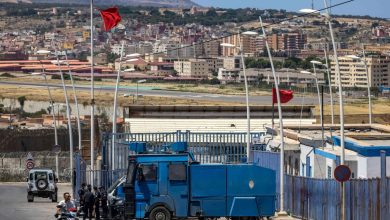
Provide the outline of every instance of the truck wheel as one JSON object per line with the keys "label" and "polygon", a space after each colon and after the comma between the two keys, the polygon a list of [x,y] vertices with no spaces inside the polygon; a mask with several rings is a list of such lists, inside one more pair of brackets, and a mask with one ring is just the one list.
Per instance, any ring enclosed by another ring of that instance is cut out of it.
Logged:
{"label": "truck wheel", "polygon": [[52,194],[51,197],[52,202],[57,202],[57,197],[58,199],[57,194],[56,192]]}
{"label": "truck wheel", "polygon": [[27,198],[28,202],[33,202],[34,200],[34,196],[32,195],[28,195]]}
{"label": "truck wheel", "polygon": [[149,217],[150,220],[171,220],[171,212],[170,214],[169,210],[162,206],[157,206],[159,207],[156,207],[150,212]]}

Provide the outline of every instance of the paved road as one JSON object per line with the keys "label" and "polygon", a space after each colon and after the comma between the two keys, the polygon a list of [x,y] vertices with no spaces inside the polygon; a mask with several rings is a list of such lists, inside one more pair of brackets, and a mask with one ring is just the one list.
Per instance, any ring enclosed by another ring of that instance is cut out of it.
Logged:
{"label": "paved road", "polygon": [[[26,188],[26,183],[0,183],[0,219],[3,220],[53,220],[56,208],[56,203],[52,203],[51,200],[43,198],[34,198],[34,203],[28,203],[26,197],[27,193]],[[69,185],[59,184],[59,191],[58,196],[61,201],[63,192],[71,190]]]}
{"label": "paved road", "polygon": [[[150,96],[159,96],[176,98],[189,99],[199,100],[214,101],[219,101],[237,103],[245,103],[245,96],[239,95],[230,95],[210,94],[206,93],[184,92],[179,91],[159,90],[155,90],[147,88],[139,87],[139,95]],[[271,105],[271,96],[250,96],[250,104],[265,105]],[[46,85],[41,83],[25,82],[18,82],[0,81],[0,84],[15,85],[26,87],[46,87]],[[307,105],[318,105],[318,98],[315,96],[311,97],[305,97],[303,101]],[[134,94],[136,93],[136,89],[132,87],[128,87],[126,88],[120,88],[119,93],[123,94],[127,93]],[[96,90],[107,91],[114,91],[115,88],[112,86],[95,86]],[[296,97],[288,104],[297,105],[302,105],[302,97]],[[85,90],[89,91],[90,89],[88,85],[77,85],[76,88],[78,90]],[[50,87],[57,88],[62,88],[62,85],[58,84],[49,84]],[[325,98],[325,104],[330,103],[329,99]]]}

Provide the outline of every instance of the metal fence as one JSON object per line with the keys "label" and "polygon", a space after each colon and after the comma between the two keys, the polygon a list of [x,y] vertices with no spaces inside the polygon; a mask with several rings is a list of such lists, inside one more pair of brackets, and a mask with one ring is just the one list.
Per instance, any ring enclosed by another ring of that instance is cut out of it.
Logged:
{"label": "metal fence", "polygon": [[[196,160],[202,163],[237,163],[242,161],[246,156],[246,133],[217,133],[181,131],[176,132],[156,133],[122,133],[114,134],[108,133],[103,135],[102,144],[102,165],[99,166],[100,170],[88,170],[86,163],[77,153],[75,157],[76,177],[75,185],[76,189],[80,188],[81,183],[94,184],[92,185],[108,187],[115,181],[126,173],[128,156],[135,153],[129,150],[129,144],[132,142],[146,142],[148,151],[158,152],[164,150],[172,144],[176,142],[188,142],[188,152],[192,152]],[[251,141],[258,140],[263,132],[251,133]],[[113,141],[115,145],[114,153],[111,152]],[[257,145],[253,145],[252,149],[256,149]]]}
{"label": "metal fence", "polygon": [[[336,220],[340,219],[341,201],[341,184],[333,179],[319,179],[303,177],[299,176],[285,175],[285,198],[284,203],[286,211],[297,217],[304,219],[327,220]],[[390,219],[390,177],[383,179],[353,179],[345,183],[346,195],[346,219],[361,220],[386,220]],[[276,206],[279,211],[279,182],[280,160],[279,153],[260,151],[254,151],[254,161],[257,165],[272,169],[276,171],[277,197]]]}
{"label": "metal fence", "polygon": [[259,151],[255,150],[253,154],[253,162],[257,165],[262,167],[271,169],[275,171],[276,179],[276,205],[277,209],[279,209],[280,199],[280,174],[279,170],[280,164],[280,158],[279,153],[259,150],[261,151]]}
{"label": "metal fence", "polygon": [[[106,165],[113,164],[114,169],[126,169],[128,156],[134,153],[129,151],[128,147],[131,142],[146,142],[147,146],[147,150],[157,152],[166,148],[176,142],[188,142],[188,151],[194,154],[196,160],[202,163],[235,163],[239,162],[246,157],[246,133],[236,133],[220,132],[216,133],[202,132],[178,131],[177,132],[155,133],[134,133],[112,134],[105,134],[103,137],[103,164]],[[261,132],[254,133],[251,133],[251,142],[260,138],[265,133]],[[113,143],[113,138],[115,143],[114,158],[112,156],[111,148]],[[114,159],[114,163],[112,163],[112,157]]]}

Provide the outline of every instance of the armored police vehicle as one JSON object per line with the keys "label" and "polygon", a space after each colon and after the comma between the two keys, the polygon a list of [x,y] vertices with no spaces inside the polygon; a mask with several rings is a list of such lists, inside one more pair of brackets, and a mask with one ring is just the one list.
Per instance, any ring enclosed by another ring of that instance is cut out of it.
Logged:
{"label": "armored police vehicle", "polygon": [[[195,161],[192,154],[186,152],[186,143],[179,143],[173,145],[170,153],[145,153],[129,156],[129,163],[126,178],[122,178],[122,183],[118,182],[112,192],[112,196],[124,194],[123,207],[123,218],[128,219],[135,219],[148,218],[152,220],[169,220],[173,218],[186,218],[190,217],[207,218],[227,217],[234,219],[246,219],[273,216],[275,211],[276,188],[275,171],[251,164],[200,164]],[[139,152],[145,152],[145,143],[131,143],[130,148]]]}

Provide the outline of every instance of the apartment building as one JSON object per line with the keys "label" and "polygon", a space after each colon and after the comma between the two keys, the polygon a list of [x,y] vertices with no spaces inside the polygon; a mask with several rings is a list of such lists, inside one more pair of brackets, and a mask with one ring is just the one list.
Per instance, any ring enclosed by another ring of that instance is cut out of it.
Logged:
{"label": "apartment building", "polygon": [[307,41],[307,35],[301,33],[295,32],[297,33],[293,33],[273,34],[268,36],[267,39],[271,49],[278,51],[293,50],[297,50],[304,49],[304,47]]}
{"label": "apartment building", "polygon": [[210,74],[214,73],[218,73],[219,69],[224,67],[224,59],[218,58],[205,58],[207,59],[203,59],[208,63],[208,70]]}
{"label": "apartment building", "polygon": [[217,57],[221,55],[221,45],[220,47],[221,41],[219,40],[210,40],[202,44],[203,48],[203,54],[207,57]]}
{"label": "apartment building", "polygon": [[218,77],[217,77],[221,84],[224,84],[237,82],[238,78],[240,74],[240,70],[239,69],[233,70],[227,70],[223,68],[220,68],[218,71]]}
{"label": "apartment building", "polygon": [[[248,55],[254,56],[253,55],[262,51],[265,45],[264,41],[260,36],[246,35],[233,35],[222,39],[223,44],[224,43],[234,44],[232,45],[240,46],[242,41],[243,54]],[[222,50],[222,55],[225,56],[234,56],[239,55],[239,51],[235,48],[231,48],[223,47]]]}
{"label": "apartment building", "polygon": [[205,60],[191,59],[187,61],[175,61],[174,64],[174,69],[180,77],[202,78],[208,78],[209,76],[209,65],[207,61]]}
{"label": "apartment building", "polygon": [[228,70],[241,69],[242,67],[242,65],[241,58],[238,56],[234,57],[227,57],[223,58],[223,68],[227,69]]}
{"label": "apartment building", "polygon": [[[343,87],[367,87],[367,78],[369,81],[371,87],[382,87],[380,86],[389,87],[390,85],[389,73],[390,71],[390,60],[388,57],[380,56],[373,56],[367,57],[368,77],[366,71],[363,60],[359,60],[353,59],[347,56],[339,57],[340,72],[342,77],[341,79]],[[339,79],[336,73],[336,65],[335,61],[331,61],[331,77],[332,85],[336,86]]]}

